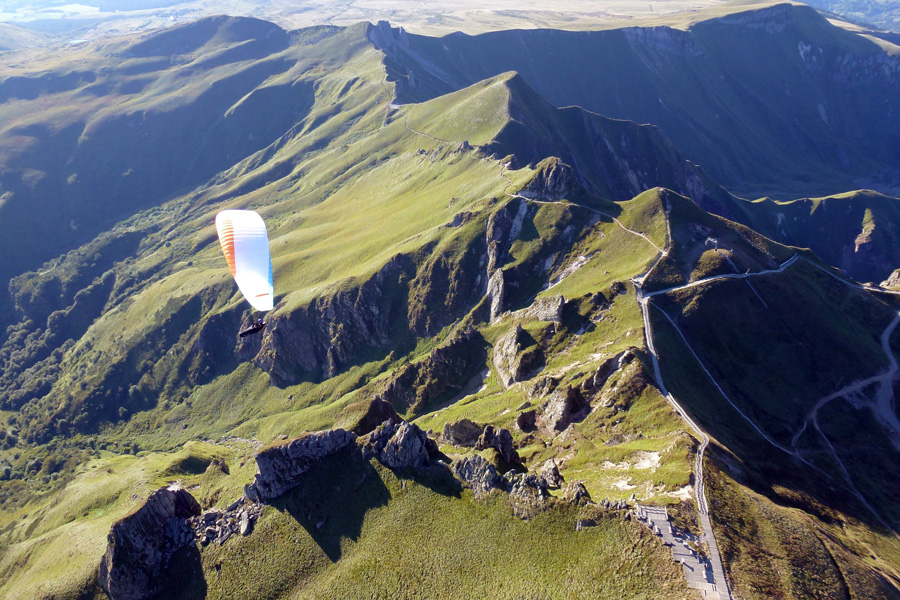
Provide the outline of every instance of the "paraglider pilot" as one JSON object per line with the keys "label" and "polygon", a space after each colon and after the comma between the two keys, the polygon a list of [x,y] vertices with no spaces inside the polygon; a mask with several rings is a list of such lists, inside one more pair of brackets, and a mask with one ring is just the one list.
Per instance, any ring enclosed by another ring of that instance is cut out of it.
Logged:
{"label": "paraglider pilot", "polygon": [[252,325],[244,329],[239,332],[239,336],[243,338],[244,337],[255,334],[261,331],[265,328],[266,324],[262,318],[258,318],[258,320]]}

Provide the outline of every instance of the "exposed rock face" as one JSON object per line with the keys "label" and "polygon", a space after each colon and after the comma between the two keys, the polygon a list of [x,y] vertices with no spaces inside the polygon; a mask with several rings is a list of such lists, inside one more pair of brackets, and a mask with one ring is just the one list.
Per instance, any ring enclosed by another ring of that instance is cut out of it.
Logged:
{"label": "exposed rock face", "polygon": [[536,319],[535,320],[559,323],[562,321],[562,314],[566,299],[562,296],[555,296],[553,297],[543,297],[537,298],[531,306],[524,310],[524,316]]}
{"label": "exposed rock face", "polygon": [[529,183],[518,193],[522,196],[543,201],[556,201],[578,197],[584,193],[577,174],[573,168],[556,157],[548,157],[538,165],[537,172]]}
{"label": "exposed rock face", "polygon": [[445,424],[442,434],[443,439],[447,442],[458,446],[469,447],[475,446],[484,430],[483,427],[466,418],[464,418],[459,421]]}
{"label": "exposed rock face", "polygon": [[257,472],[252,488],[258,493],[261,501],[276,498],[298,484],[300,476],[322,459],[342,449],[354,442],[356,434],[340,429],[310,433],[286,443],[266,448],[256,454]]}
{"label": "exposed rock face", "polygon": [[438,450],[436,443],[428,437],[426,433],[417,426],[404,421],[397,423],[393,421],[387,421],[367,435],[359,438],[358,444],[365,459],[376,458],[383,464],[391,469],[420,467],[430,464],[432,458],[437,456]]}
{"label": "exposed rock face", "polygon": [[487,294],[490,301],[490,319],[492,323],[504,312],[505,293],[505,276],[501,268],[509,257],[509,248],[521,231],[524,220],[528,213],[528,207],[525,201],[515,199],[499,209],[490,216],[486,232],[487,260],[486,276],[487,280]]}
{"label": "exposed rock face", "polygon": [[511,466],[517,465],[521,465],[520,457],[514,447],[511,434],[508,430],[487,425],[475,445],[475,450],[484,450],[490,448],[495,449],[504,461]]}
{"label": "exposed rock face", "polygon": [[528,211],[528,206],[526,202],[521,200],[512,200],[491,215],[488,222],[486,237],[488,253],[488,261],[487,268],[489,277],[494,271],[502,266],[508,258],[509,247],[521,232],[522,226]]}
{"label": "exposed rock face", "polygon": [[451,467],[455,473],[466,485],[472,489],[476,498],[482,498],[492,490],[502,486],[502,480],[492,464],[479,455],[475,454],[454,460]]}
{"label": "exposed rock face", "polygon": [[511,503],[513,507],[513,513],[523,519],[531,518],[546,507],[549,496],[544,480],[533,473],[519,474],[510,472],[503,476],[504,487],[509,491]]}
{"label": "exposed rock face", "polygon": [[591,502],[591,498],[586,488],[583,483],[579,481],[575,481],[567,484],[563,490],[563,500],[580,505]]}
{"label": "exposed rock face", "polygon": [[578,388],[567,386],[563,388],[559,388],[552,393],[549,399],[543,406],[541,410],[541,420],[544,427],[551,431],[563,431],[589,407]]}
{"label": "exposed rock face", "polygon": [[215,508],[205,511],[202,515],[193,517],[188,521],[196,539],[204,546],[213,542],[224,544],[231,536],[239,534],[245,536],[250,534],[254,524],[258,519],[262,511],[262,505],[247,501],[247,497],[241,497],[227,506],[224,511]]}
{"label": "exposed rock face", "polygon": [[101,560],[99,572],[99,583],[112,600],[150,598],[166,591],[171,582],[167,576],[172,556],[180,549],[194,541],[188,519],[201,513],[200,504],[184,489],[164,488],[151,494],[143,506],[130,515],[120,520],[113,525],[109,534],[107,551]]}
{"label": "exposed rock face", "polygon": [[894,289],[900,287],[900,269],[898,269],[893,271],[887,280],[883,281],[880,285],[882,287]]}
{"label": "exposed rock face", "polygon": [[487,294],[490,299],[490,322],[495,322],[503,311],[505,296],[505,288],[504,275],[502,270],[498,269],[493,272],[488,281],[488,285]]}
{"label": "exposed rock face", "polygon": [[537,410],[527,410],[519,414],[516,418],[515,423],[517,428],[521,431],[526,433],[534,431],[536,428],[536,422]]}
{"label": "exposed rock face", "polygon": [[394,406],[405,407],[415,414],[418,409],[443,396],[459,392],[467,382],[483,364],[486,353],[486,345],[481,335],[475,329],[467,329],[453,336],[445,343],[431,351],[428,357],[415,363],[407,364],[388,380],[376,394],[377,398],[388,402]]}
{"label": "exposed rock face", "polygon": [[508,387],[514,383],[525,379],[542,365],[543,359],[542,354],[534,339],[518,324],[513,330],[501,338],[494,347],[493,362],[499,377],[504,386]]}
{"label": "exposed rock face", "polygon": [[[456,475],[472,490],[477,498],[482,498],[496,488],[508,492],[514,514],[524,519],[530,518],[546,508],[550,496],[547,490],[548,482],[543,474],[509,472],[499,477],[495,467],[489,461],[477,454],[456,459],[451,466]],[[556,476],[561,480],[557,471]]]}
{"label": "exposed rock face", "polygon": [[530,399],[542,398],[545,397],[554,391],[557,387],[560,381],[557,377],[545,376],[536,379],[526,393]]}
{"label": "exposed rock face", "polygon": [[592,399],[599,393],[611,375],[632,362],[635,358],[634,348],[629,348],[621,353],[604,361],[593,374],[583,381],[580,387],[583,394]]}
{"label": "exposed rock face", "polygon": [[610,501],[607,497],[602,501],[596,504],[606,510],[624,510],[628,508],[628,503],[624,500],[616,500]]}
{"label": "exposed rock face", "polygon": [[395,337],[397,321],[407,322],[406,289],[405,281],[415,276],[415,266],[412,260],[403,254],[393,258],[376,274],[357,287],[317,299],[306,307],[272,319],[261,338],[261,347],[254,360],[257,365],[268,372],[276,383],[288,383],[297,381],[303,377],[325,378],[335,376],[346,364],[351,364],[361,352],[373,348],[388,348]]}
{"label": "exposed rock face", "polygon": [[555,459],[549,458],[542,466],[539,472],[540,477],[545,481],[547,488],[556,489],[560,488],[564,481],[563,477],[560,473]]}
{"label": "exposed rock face", "polygon": [[[227,531],[226,536],[246,530],[240,512],[244,502],[265,502],[280,496],[302,482],[302,477],[308,470],[327,457],[350,446],[366,459],[375,458],[391,469],[421,467],[429,464],[439,453],[436,443],[432,440],[417,426],[401,420],[389,419],[367,434],[358,438],[354,433],[340,429],[305,434],[299,438],[265,448],[256,454],[257,472],[254,482],[245,487],[245,498],[229,505],[229,511],[238,510],[234,515],[209,512],[199,524],[217,523],[221,526],[224,518]],[[205,530],[197,535],[206,535],[209,541],[222,541],[216,532]],[[250,512],[248,527],[252,525],[257,513]]]}
{"label": "exposed rock face", "polygon": [[859,233],[852,243],[845,244],[841,250],[839,267],[846,273],[863,281],[869,281],[881,279],[885,273],[891,272],[895,265],[892,249],[897,247],[897,237],[878,221],[873,219],[864,222]]}

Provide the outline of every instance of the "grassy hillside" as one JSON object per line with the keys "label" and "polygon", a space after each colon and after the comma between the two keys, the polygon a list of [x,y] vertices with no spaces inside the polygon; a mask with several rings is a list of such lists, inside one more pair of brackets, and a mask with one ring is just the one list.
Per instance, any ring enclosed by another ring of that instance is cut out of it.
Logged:
{"label": "grassy hillside", "polygon": [[[670,203],[673,242],[669,255],[648,275],[646,287],[660,292],[651,299],[650,314],[666,386],[717,443],[711,487],[711,511],[732,584],[744,597],[896,597],[897,572],[892,557],[898,552],[895,532],[898,526],[893,467],[898,452],[889,425],[878,416],[876,393],[889,364],[880,337],[898,312],[894,296],[863,290],[825,272],[805,255],[780,272],[775,268],[789,258],[792,251],[728,221],[701,215],[682,199]],[[741,280],[721,276],[772,271]],[[888,341],[891,352],[896,352],[895,336]]]}
{"label": "grassy hillside", "polygon": [[0,52],[13,51],[39,46],[47,42],[47,37],[39,33],[29,30],[17,25],[6,23],[0,23]]}
{"label": "grassy hillside", "polygon": [[[401,83],[381,27],[312,28],[289,33],[263,21],[217,17],[149,36],[83,47],[0,83],[2,201],[0,248],[9,288],[6,336],[0,349],[0,596],[98,597],[94,571],[110,525],[162,485],[180,481],[207,508],[230,504],[255,474],[254,450],[279,438],[350,423],[377,397],[429,432],[448,459],[474,452],[440,435],[462,418],[509,429],[523,467],[534,473],[552,457],[567,482],[581,481],[593,498],[667,504],[680,525],[697,532],[693,465],[700,443],[656,387],[639,297],[699,282],[652,298],[650,317],[666,384],[716,442],[711,506],[738,506],[737,516],[712,517],[724,536],[729,571],[739,593],[806,597],[854,595],[875,579],[893,593],[900,558],[888,528],[896,527],[894,447],[880,420],[861,408],[878,399],[872,389],[815,407],[834,388],[884,372],[890,364],[879,339],[898,310],[893,297],[849,286],[828,274],[816,257],[708,212],[706,208],[779,227],[778,209],[797,217],[782,233],[813,242],[819,230],[842,240],[858,227],[818,217],[843,201],[878,248],[891,243],[892,200],[872,195],[782,204],[739,201],[679,153],[659,129],[549,103],[525,75],[503,71],[441,95],[430,79]],[[252,536],[202,548],[195,584],[209,597],[348,597],[363,589],[388,596],[433,597],[491,593],[514,597],[688,597],[683,579],[655,537],[611,512],[554,501],[531,521],[518,519],[501,493],[478,501],[440,466],[420,472],[394,472],[345,454],[332,457],[308,475],[308,486],[267,506]],[[234,286],[214,234],[213,215],[225,208],[254,208],[268,224],[277,298],[262,335],[241,339],[235,333],[254,315]],[[767,552],[792,574],[753,588]],[[797,253],[804,259],[779,273],[702,282],[707,277],[776,269]],[[694,351],[734,404],[730,405],[698,366]],[[428,72],[448,82],[456,76],[434,62]],[[431,98],[398,105],[413,87]],[[765,531],[760,553],[750,552],[756,530]],[[508,468],[493,450],[478,450],[489,461]],[[592,518],[598,525],[575,532],[578,518]],[[792,28],[806,13],[786,11]]]}
{"label": "grassy hillside", "polygon": [[[552,174],[566,166],[542,160],[559,149],[543,141],[532,154],[534,165],[511,165],[495,155],[520,106],[540,106],[533,123],[539,133],[553,130],[557,112],[510,74],[427,103],[394,108],[380,58],[357,30],[318,29],[294,33],[282,53],[304,53],[287,74],[269,74],[265,85],[314,91],[286,133],[191,191],[151,208],[121,207],[122,219],[104,235],[14,279],[12,298],[20,320],[9,328],[3,351],[6,418],[2,459],[9,472],[2,485],[5,569],[3,588],[29,594],[53,588],[63,595],[90,588],[90,576],[109,524],[162,481],[214,476],[163,465],[186,443],[202,439],[212,443],[191,464],[205,469],[211,455],[233,456],[228,436],[265,441],[332,425],[348,404],[369,398],[405,366],[427,360],[431,351],[469,323],[491,342],[520,322],[540,339],[541,352],[563,386],[578,386],[599,363],[640,342],[639,317],[631,295],[614,297],[607,288],[647,268],[655,249],[590,207],[601,206],[662,242],[665,230],[657,194],[619,204],[585,191],[576,179],[554,188]],[[583,479],[598,498],[639,497],[677,503],[690,495],[690,455],[696,443],[665,418],[669,412],[638,364],[609,383],[622,399],[581,422],[572,439],[521,439],[525,460],[534,468],[556,454],[567,477]],[[563,555],[548,555],[539,543],[521,569],[547,569],[543,580],[529,581],[493,562],[486,564],[482,586],[504,577],[523,582],[511,594],[585,595],[601,580],[611,593],[648,596],[658,568],[655,542],[612,541],[643,539],[639,529],[609,524],[606,541],[589,548],[633,548],[613,559],[619,569],[634,562],[633,578],[619,582],[589,553],[573,567]],[[264,337],[239,342],[234,333],[249,316],[229,277],[211,226],[215,212],[228,207],[256,208],[268,222],[278,298]],[[216,19],[127,46],[136,66],[175,49],[199,65],[221,64],[196,73],[209,89],[228,88],[219,78],[239,65],[256,68],[253,52],[270,53],[238,38],[261,24]],[[521,529],[501,501],[482,508],[466,497],[440,504],[423,489],[412,504],[365,516],[373,532],[360,537],[359,558],[341,560],[323,582],[349,572],[379,553],[382,524],[427,507],[447,515],[446,523],[466,523],[486,509],[493,527],[508,528],[510,550],[544,534],[577,541],[565,506],[555,510],[532,529]],[[553,298],[551,279],[571,298],[563,328],[515,315],[490,327],[483,309],[489,234],[508,287],[501,309],[516,315],[540,297]],[[107,121],[165,100],[185,69],[163,69],[145,91],[93,117],[78,147],[84,153]],[[52,513],[52,506],[81,506],[67,496],[103,483],[87,476],[86,468],[126,482],[125,472],[146,474],[129,494],[114,487],[83,512]],[[510,427],[510,416],[486,407],[521,402],[521,390],[504,393],[492,385],[466,403],[485,407],[469,414],[481,421]],[[46,578],[41,566],[58,561],[74,519],[84,540],[70,556],[71,576]],[[238,494],[254,468],[245,456],[226,488],[200,495],[204,508]],[[556,203],[512,198],[543,172],[535,191],[554,189]],[[272,98],[253,108],[253,90],[225,113],[257,114]],[[264,532],[292,526],[271,514],[254,543],[271,543]],[[637,127],[617,123],[616,129],[596,131],[617,143]],[[556,592],[548,592],[558,572],[582,573]],[[161,124],[184,127],[177,110],[160,112]],[[493,226],[504,214],[518,220],[518,233]],[[202,85],[179,101],[188,110],[204,96]],[[459,552],[484,529],[461,529]],[[591,440],[600,430],[614,441],[597,449]],[[449,384],[461,390],[472,373],[457,373]],[[284,577],[297,569],[290,561],[272,565]],[[443,395],[422,402],[429,411],[449,399]],[[237,122],[222,131],[255,133]],[[592,316],[607,319],[582,332]],[[608,475],[594,468],[608,462]],[[646,187],[659,183],[647,173]]]}

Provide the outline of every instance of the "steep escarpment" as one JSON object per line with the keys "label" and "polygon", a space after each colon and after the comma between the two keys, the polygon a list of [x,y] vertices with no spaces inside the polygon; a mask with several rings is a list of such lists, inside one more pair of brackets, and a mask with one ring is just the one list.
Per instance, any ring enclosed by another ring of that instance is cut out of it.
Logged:
{"label": "steep escarpment", "polygon": [[883,109],[898,92],[900,59],[866,38],[831,25],[810,6],[780,5],[699,22],[686,31],[664,27],[623,29],[597,32],[509,31],[469,36],[458,34],[436,39],[388,28],[385,22],[370,30],[370,39],[387,53],[386,63],[402,101],[422,101],[507,71],[516,71],[555,107],[576,106],[614,118],[657,125],[689,159],[698,164],[729,189],[753,197],[778,193],[781,197],[815,193],[835,193],[858,187],[856,180],[865,179],[885,191],[897,188],[898,174],[896,106]]}
{"label": "steep escarpment", "polygon": [[896,199],[870,191],[859,191],[824,198],[802,199],[790,202],[779,203],[768,200],[752,204],[747,224],[770,237],[800,247],[808,247],[824,260],[858,281],[877,283],[886,279],[900,264],[898,252],[898,204]]}
{"label": "steep escarpment", "polygon": [[172,593],[185,584],[191,585],[189,571],[199,571],[200,565],[188,519],[201,513],[200,505],[186,490],[175,488],[165,488],[153,493],[135,513],[117,522],[108,534],[108,547],[100,563],[99,574],[100,585],[111,599],[145,599]]}
{"label": "steep escarpment", "polygon": [[[664,134],[656,127],[611,119],[574,107],[556,109],[543,99],[521,75],[515,74],[506,79],[509,96],[509,120],[484,148],[488,152],[499,158],[507,157],[513,169],[529,164],[540,166],[538,179],[532,181],[533,191],[525,190],[528,196],[541,189],[553,196],[576,200],[585,198],[587,189],[592,195],[616,201],[628,199],[652,187],[664,187],[692,197],[706,209],[734,218],[742,209],[736,199],[712,180],[700,169],[686,160]],[[568,166],[569,172],[560,169],[558,161]],[[558,162],[542,163],[554,156]],[[561,186],[557,191],[547,187],[548,182],[552,186]]]}

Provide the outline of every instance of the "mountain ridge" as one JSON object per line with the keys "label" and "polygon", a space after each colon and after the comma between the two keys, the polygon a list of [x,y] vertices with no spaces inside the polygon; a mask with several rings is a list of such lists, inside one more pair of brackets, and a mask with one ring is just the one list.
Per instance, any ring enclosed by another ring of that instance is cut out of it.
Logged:
{"label": "mountain ridge", "polygon": [[[659,125],[682,151],[728,188],[750,197],[791,193],[830,182],[823,192],[843,192],[854,187],[854,181],[878,163],[885,172],[881,183],[888,190],[895,190],[897,165],[892,149],[897,132],[891,113],[864,107],[868,101],[855,95],[847,77],[858,71],[872,97],[888,98],[900,83],[900,61],[863,37],[835,27],[808,6],[781,5],[699,22],[686,31],[662,27],[590,32],[521,31],[425,38],[380,25],[370,37],[388,52],[389,73],[397,80],[400,99],[415,100],[446,92],[503,71],[516,70],[555,106],[579,105],[598,114]],[[748,53],[740,28],[747,30],[758,27],[765,34],[752,42],[765,45]],[[886,120],[865,127],[854,114],[881,114]],[[881,148],[874,152],[859,146],[863,139]],[[849,153],[867,164],[846,164]],[[829,148],[829,155],[823,155],[820,146]],[[845,106],[859,107],[845,113]],[[784,170],[791,163],[793,172]]]}
{"label": "mountain ridge", "polygon": [[[711,520],[733,590],[748,597],[890,597],[898,595],[891,436],[873,415],[878,395],[849,381],[883,382],[896,299],[878,288],[859,286],[833,270],[847,246],[864,249],[848,263],[855,274],[890,266],[895,199],[867,193],[790,203],[741,201],[686,159],[659,127],[605,117],[577,107],[556,108],[521,73],[503,72],[421,102],[400,104],[394,58],[370,38],[388,34],[398,47],[416,40],[376,24],[285,32],[261,22],[222,18],[194,25],[206,35],[169,65],[152,54],[181,45],[179,29],[137,40],[148,56],[125,58],[120,81],[101,56],[55,91],[43,90],[34,101],[72,103],[61,122],[53,110],[19,120],[33,100],[17,96],[0,105],[12,118],[0,138],[7,148],[31,132],[30,153],[6,154],[5,186],[58,175],[38,159],[47,130],[61,132],[88,163],[92,152],[114,167],[94,170],[94,189],[119,186],[129,157],[102,155],[99,132],[117,122],[141,151],[163,153],[186,122],[221,126],[222,138],[191,139],[206,169],[179,177],[183,154],[138,160],[130,177],[156,180],[160,163],[173,165],[168,180],[90,231],[60,241],[44,265],[10,267],[10,324],[1,348],[0,588],[4,594],[100,597],[95,571],[110,526],[162,487],[180,481],[206,510],[234,501],[253,480],[260,448],[340,425],[351,429],[380,405],[413,422],[445,457],[478,462],[518,483],[525,498],[477,489],[442,466],[408,471],[338,454],[317,465],[298,489],[261,507],[251,534],[197,547],[197,573],[210,597],[317,595],[340,579],[342,590],[362,589],[373,573],[386,593],[423,593],[429,584],[446,590],[446,574],[478,569],[477,582],[516,577],[500,594],[595,595],[598,587],[629,597],[689,594],[659,539],[611,506],[666,505],[677,529],[700,536],[697,478],[707,479]],[[277,299],[262,335],[238,339],[241,324],[254,317],[236,291],[216,240],[212,216],[224,207],[257,209],[268,225]],[[596,501],[572,503],[561,489],[534,491],[546,467]],[[656,374],[713,440],[695,469],[704,443],[675,413]],[[516,564],[489,548],[481,520],[503,531]],[[611,551],[609,561],[571,560],[568,547],[590,548],[595,541]],[[138,114],[159,119],[155,144],[143,144]],[[424,580],[384,559],[410,564],[424,555],[431,566]],[[820,244],[822,257],[763,236]],[[453,544],[430,545],[447,521],[454,523]],[[244,139],[240,153],[210,152],[232,139]],[[868,442],[878,451],[873,466],[855,456]],[[0,209],[6,227],[9,202],[25,204],[25,184]],[[469,427],[486,439],[472,444],[453,433]],[[87,114],[95,115],[89,137],[75,131]],[[260,123],[271,123],[263,140],[245,138]],[[662,369],[652,367],[651,335]],[[466,562],[475,543],[481,563]],[[272,47],[254,41],[272,31]],[[167,101],[187,84],[179,104]],[[131,39],[106,50],[133,48]]]}

